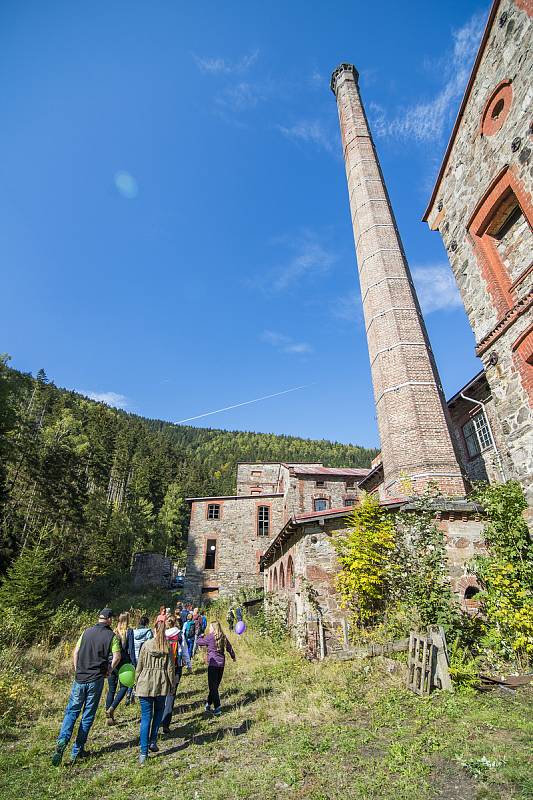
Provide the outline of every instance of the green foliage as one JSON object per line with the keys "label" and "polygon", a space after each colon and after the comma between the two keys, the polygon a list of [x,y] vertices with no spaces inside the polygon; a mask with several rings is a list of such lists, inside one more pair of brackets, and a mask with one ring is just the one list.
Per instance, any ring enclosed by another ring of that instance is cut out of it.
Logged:
{"label": "green foliage", "polygon": [[258,613],[251,618],[250,625],[261,635],[268,638],[275,643],[280,643],[288,638],[288,630],[287,626],[288,612],[287,598],[269,593],[266,598],[266,603],[259,609]]}
{"label": "green foliage", "polygon": [[59,590],[76,582],[128,573],[135,550],[158,550],[183,563],[189,511],[184,497],[234,493],[236,465],[240,460],[321,461],[330,466],[367,466],[376,451],[349,445],[284,436],[194,428],[140,418],[56,387],[41,369],[36,378],[8,369],[6,356],[0,357],[0,576],[23,552],[41,545],[54,554],[55,586]]}
{"label": "green foliage", "polygon": [[516,660],[519,667],[526,668],[533,658],[533,547],[523,515],[526,503],[522,488],[517,482],[510,481],[506,484],[485,486],[478,490],[476,498],[484,509],[488,520],[485,531],[488,553],[473,560],[472,569],[483,589],[479,596],[482,604],[482,610],[486,620],[484,645],[506,660]]}
{"label": "green foliage", "polygon": [[436,499],[435,495],[428,493],[410,503],[411,510],[399,512],[396,517],[397,536],[395,549],[392,555],[389,601],[391,606],[400,605],[416,610],[422,627],[435,624],[441,624],[448,630],[456,625],[458,610],[450,586],[444,536],[435,523],[435,513],[432,505]]}
{"label": "green foliage", "polygon": [[461,637],[458,635],[455,639],[452,646],[449,650],[449,672],[455,687],[460,691],[472,693],[478,687],[480,682],[479,677],[479,659],[474,658],[471,653],[467,648],[461,646]]}
{"label": "green foliage", "polygon": [[351,607],[356,625],[363,626],[373,622],[382,611],[387,594],[390,577],[390,557],[395,545],[395,530],[392,518],[380,505],[378,499],[371,495],[364,494],[359,506],[355,508],[349,516],[346,529],[338,534],[333,540],[341,568],[337,578],[337,585],[343,604]]}
{"label": "green foliage", "polygon": [[50,608],[48,602],[51,587],[54,577],[54,567],[50,557],[41,547],[34,547],[23,551],[9,568],[0,588],[0,608],[3,614],[7,608],[18,617],[18,637],[24,641],[30,641],[40,634],[50,615]]}

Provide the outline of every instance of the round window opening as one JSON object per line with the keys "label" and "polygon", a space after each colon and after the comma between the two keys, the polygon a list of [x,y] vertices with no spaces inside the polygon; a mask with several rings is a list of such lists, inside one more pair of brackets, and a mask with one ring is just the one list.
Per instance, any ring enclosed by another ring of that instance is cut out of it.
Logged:
{"label": "round window opening", "polygon": [[481,122],[481,133],[485,136],[491,136],[498,132],[503,126],[509,114],[511,108],[513,96],[512,86],[510,80],[506,80],[497,85],[486,102],[482,115]]}

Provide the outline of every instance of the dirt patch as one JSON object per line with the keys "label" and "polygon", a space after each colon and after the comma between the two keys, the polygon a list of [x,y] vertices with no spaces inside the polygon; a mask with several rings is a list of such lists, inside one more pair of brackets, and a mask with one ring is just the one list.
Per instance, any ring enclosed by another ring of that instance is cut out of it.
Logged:
{"label": "dirt patch", "polygon": [[432,765],[431,780],[433,784],[435,792],[434,797],[440,800],[465,800],[476,797],[477,789],[477,784],[459,764],[449,761],[443,758],[438,758],[432,760]]}

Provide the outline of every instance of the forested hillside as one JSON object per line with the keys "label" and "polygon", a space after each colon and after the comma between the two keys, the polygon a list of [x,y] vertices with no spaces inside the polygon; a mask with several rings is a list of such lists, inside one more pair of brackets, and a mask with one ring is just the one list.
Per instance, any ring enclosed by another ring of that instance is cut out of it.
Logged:
{"label": "forested hillside", "polygon": [[4,357],[0,362],[0,572],[4,572],[17,558],[24,574],[24,562],[31,562],[35,580],[39,580],[39,561],[44,557],[43,577],[57,585],[80,578],[89,578],[126,570],[135,550],[153,549],[179,556],[183,551],[187,528],[187,509],[183,498],[193,495],[233,493],[237,460],[321,461],[328,466],[368,466],[376,451],[356,446],[284,436],[178,426],[125,413],[53,385],[42,371],[35,377],[10,370]]}

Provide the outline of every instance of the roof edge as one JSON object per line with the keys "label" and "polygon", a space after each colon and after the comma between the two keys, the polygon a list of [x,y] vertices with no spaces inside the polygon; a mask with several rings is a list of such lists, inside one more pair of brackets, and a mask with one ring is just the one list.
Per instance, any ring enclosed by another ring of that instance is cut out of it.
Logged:
{"label": "roof edge", "polygon": [[502,0],[493,0],[485,28],[464,94],[444,155],[429,202],[422,218],[422,222],[427,222],[437,196],[458,130],[462,120],[463,116],[478,69],[483,56],[489,35],[500,4]]}

